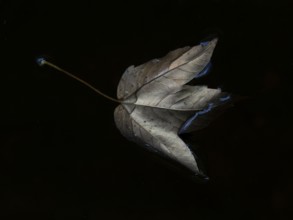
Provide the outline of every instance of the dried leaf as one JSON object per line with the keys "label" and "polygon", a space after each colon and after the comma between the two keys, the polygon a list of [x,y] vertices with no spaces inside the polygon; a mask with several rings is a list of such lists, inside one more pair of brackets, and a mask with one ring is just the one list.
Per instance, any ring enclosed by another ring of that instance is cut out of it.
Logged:
{"label": "dried leaf", "polygon": [[189,47],[180,48],[169,53],[164,57],[160,59],[155,59],[136,67],[130,66],[123,75],[118,85],[117,98],[123,102],[115,110],[114,116],[117,127],[126,138],[148,148],[180,163],[192,171],[197,175],[201,175],[202,173],[198,166],[195,156],[189,147],[181,139],[178,134],[200,129],[207,126],[217,111],[219,105],[223,104],[230,97],[219,89],[212,89],[205,86],[191,86],[185,84],[193,79],[205,74],[210,66],[210,61],[212,54],[217,42],[217,38],[211,41],[191,48]]}
{"label": "dried leaf", "polygon": [[211,65],[210,60],[218,39],[215,39],[209,42],[204,42],[197,46],[181,48],[170,52],[164,57],[160,59],[155,59],[137,67],[131,66],[124,73],[119,83],[117,91],[118,100],[111,97],[100,91],[90,84],[76,76],[41,57],[36,60],[40,66],[47,65],[57,70],[78,81],[102,96],[120,104],[115,110],[114,116],[117,127],[125,137],[153,151],[170,159],[178,162],[192,171],[195,175],[203,178],[207,178],[199,168],[198,164],[197,157],[178,135],[184,133],[198,130],[205,127],[228,106],[230,96],[219,89],[213,89],[206,86],[198,85],[195,86],[185,85],[193,79],[204,76],[209,70]]}

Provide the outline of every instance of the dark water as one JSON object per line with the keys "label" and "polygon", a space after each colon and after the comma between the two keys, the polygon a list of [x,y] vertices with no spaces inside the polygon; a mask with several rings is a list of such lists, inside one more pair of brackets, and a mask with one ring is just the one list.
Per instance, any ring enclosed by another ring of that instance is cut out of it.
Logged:
{"label": "dark water", "polygon": [[[201,1],[138,1],[134,3],[117,3],[110,0],[107,4],[96,1],[12,1],[0,1],[0,49],[1,97],[0,199],[2,203],[0,207],[1,219],[22,219],[26,217],[41,219],[217,219],[290,219],[293,192],[292,157],[292,85],[293,63],[292,59],[293,19],[291,1],[223,1],[219,0]],[[52,69],[36,66],[35,59],[39,56],[43,56],[81,77],[111,96],[115,96],[117,84],[125,68],[133,64],[138,65],[151,59],[165,55],[168,51],[187,45],[195,45],[202,39],[216,35],[220,38],[213,58],[213,69],[210,75],[201,82],[249,98],[236,104],[205,130],[189,135],[188,140],[200,146],[199,150],[211,181],[205,184],[196,184],[182,173],[171,168],[163,161],[124,139],[116,128],[113,119],[113,112],[116,105],[95,94],[83,86]]]}

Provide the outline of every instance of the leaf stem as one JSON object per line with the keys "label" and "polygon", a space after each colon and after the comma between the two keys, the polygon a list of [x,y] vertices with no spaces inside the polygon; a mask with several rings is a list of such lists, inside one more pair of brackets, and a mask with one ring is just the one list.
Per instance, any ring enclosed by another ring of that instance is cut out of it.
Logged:
{"label": "leaf stem", "polygon": [[38,60],[37,58],[37,63],[41,66],[46,65],[61,72],[74,79],[81,83],[95,92],[100,95],[114,102],[119,103],[123,103],[120,100],[113,98],[105,94],[90,84],[76,76],[63,69],[56,65],[48,61],[47,61],[43,58],[39,58]]}

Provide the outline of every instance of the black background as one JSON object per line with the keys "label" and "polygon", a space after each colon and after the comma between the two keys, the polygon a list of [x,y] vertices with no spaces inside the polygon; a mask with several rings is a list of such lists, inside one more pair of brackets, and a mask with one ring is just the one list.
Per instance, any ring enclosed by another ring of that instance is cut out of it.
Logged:
{"label": "black background", "polygon": [[[0,51],[1,95],[0,202],[0,219],[22,219],[26,217],[40,219],[254,219],[289,219],[293,193],[292,156],[292,76],[293,72],[292,45],[293,33],[292,29],[293,15],[290,1],[234,1],[230,0],[189,1],[185,0],[169,1],[104,2],[96,1],[21,1],[0,1]],[[207,184],[195,183],[182,173],[171,168],[160,159],[124,139],[114,125],[113,112],[116,105],[55,70],[39,67],[35,61],[37,57],[42,56],[72,72],[106,93],[114,97],[117,85],[122,74],[129,65],[138,65],[151,59],[163,56],[171,50],[188,45],[197,45],[202,39],[216,35],[220,38],[213,57],[214,68],[209,76],[201,82],[250,98],[236,104],[218,119],[208,128],[189,137],[195,144],[199,145],[210,180]]]}

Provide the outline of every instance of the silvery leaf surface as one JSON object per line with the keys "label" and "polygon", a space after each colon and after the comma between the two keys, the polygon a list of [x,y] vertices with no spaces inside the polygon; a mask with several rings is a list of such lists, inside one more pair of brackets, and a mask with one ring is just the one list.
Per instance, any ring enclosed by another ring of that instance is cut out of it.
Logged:
{"label": "silvery leaf surface", "polygon": [[176,161],[186,167],[197,175],[203,174],[198,166],[195,155],[182,139],[178,135],[178,134],[200,129],[208,125],[219,108],[225,103],[228,96],[219,89],[213,89],[206,86],[198,85],[194,86],[186,85],[191,80],[201,75],[210,62],[211,57],[217,42],[217,38],[209,42],[192,47],[185,47],[172,51],[162,58],[152,60],[146,63],[136,67],[130,66],[122,76],[117,89],[117,96],[121,103],[115,110],[114,115],[115,122],[117,127],[126,138],[164,156]]}

